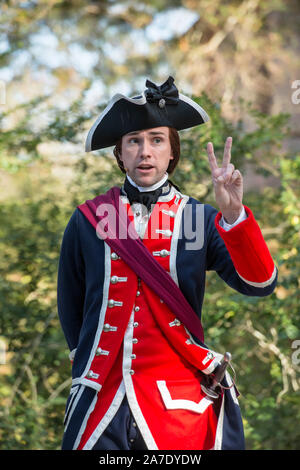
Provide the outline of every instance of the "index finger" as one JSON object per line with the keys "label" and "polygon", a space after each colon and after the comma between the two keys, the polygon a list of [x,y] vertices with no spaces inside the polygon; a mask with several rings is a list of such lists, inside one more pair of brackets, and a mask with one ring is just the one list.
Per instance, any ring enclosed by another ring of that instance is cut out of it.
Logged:
{"label": "index finger", "polygon": [[207,145],[207,153],[211,170],[212,171],[213,171],[219,168],[218,167],[216,159],[214,152],[214,150],[212,142],[209,142]]}
{"label": "index finger", "polygon": [[227,167],[230,162],[231,158],[232,139],[232,137],[228,137],[226,140],[225,146],[224,149],[223,160],[222,167],[225,168]]}

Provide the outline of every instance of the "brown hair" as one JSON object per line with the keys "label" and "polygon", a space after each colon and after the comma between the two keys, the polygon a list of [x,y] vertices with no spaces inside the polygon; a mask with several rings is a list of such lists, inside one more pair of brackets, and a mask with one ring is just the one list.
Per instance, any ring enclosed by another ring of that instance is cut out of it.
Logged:
{"label": "brown hair", "polygon": [[[180,140],[178,132],[175,128],[169,127],[169,137],[171,148],[172,154],[174,158],[170,160],[169,165],[167,169],[168,174],[172,174],[176,167],[178,163],[180,155]],[[122,160],[120,159],[122,142],[122,136],[116,144],[113,150],[115,156],[119,167],[122,172],[126,174],[123,164]]]}

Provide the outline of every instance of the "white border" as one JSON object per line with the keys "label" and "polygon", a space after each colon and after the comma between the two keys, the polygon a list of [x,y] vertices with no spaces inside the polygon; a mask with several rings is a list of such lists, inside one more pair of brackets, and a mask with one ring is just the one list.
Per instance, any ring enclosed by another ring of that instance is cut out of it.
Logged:
{"label": "white border", "polygon": [[113,400],[110,405],[107,411],[97,426],[84,446],[82,450],[92,450],[92,449],[117,412],[120,406],[125,395],[125,388],[123,380],[122,380],[120,385]]}
{"label": "white border", "polygon": [[275,278],[277,273],[277,269],[275,265],[273,272],[271,276],[267,281],[261,282],[257,282],[249,281],[243,277],[237,272],[237,273],[242,280],[246,283],[254,287],[263,288],[268,286],[272,284]]}
{"label": "white border", "polygon": [[205,110],[199,105],[197,103],[187,96],[180,93],[179,94],[179,98],[194,108],[201,116],[204,122],[208,122],[209,121],[209,117]]}
{"label": "white border", "polygon": [[215,438],[215,442],[213,450],[220,450],[222,449],[223,435],[223,424],[224,420],[225,402],[225,394],[223,394],[221,408],[219,413],[219,417],[217,425],[216,435]]}
{"label": "white border", "polygon": [[[72,405],[71,410],[68,406],[68,410],[70,409],[69,415],[66,424],[65,422],[64,433],[65,433],[67,429],[71,418],[75,409],[82,394],[84,390],[84,386],[81,386],[78,390],[78,387],[74,393],[75,394],[73,398],[72,396]],[[73,385],[72,386],[73,388]]]}
{"label": "white border", "polygon": [[175,216],[173,232],[170,249],[170,256],[169,260],[170,274],[172,278],[178,287],[178,279],[176,265],[177,251],[179,234],[179,230],[181,225],[182,217],[183,210],[189,198],[187,195],[184,195],[177,191],[176,190],[176,194],[181,196],[181,201],[178,209]]}
{"label": "white border", "polygon": [[105,254],[104,267],[103,297],[102,303],[99,315],[99,319],[97,329],[94,337],[94,341],[88,361],[80,379],[84,379],[90,369],[93,360],[95,356],[96,350],[98,346],[103,329],[104,319],[105,321],[105,315],[107,308],[110,283],[111,271],[111,250],[108,244],[104,243]]}
{"label": "white border", "polygon": [[144,93],[142,93],[142,97],[138,99],[134,99],[118,93],[118,94],[114,95],[107,106],[103,111],[98,117],[92,126],[87,136],[85,147],[85,151],[88,152],[92,150],[91,147],[92,138],[95,131],[101,121],[114,105],[117,102],[122,99],[124,99],[128,101],[138,105],[142,105],[146,103],[146,98]]}
{"label": "white border", "polygon": [[169,391],[165,380],[158,380],[156,382],[162,398],[167,410],[185,409],[200,414],[204,413],[208,407],[213,403],[213,400],[208,398],[207,396],[202,398],[198,403],[194,401],[185,399],[172,399],[171,395]]}
{"label": "white border", "polygon": [[78,434],[73,447],[73,450],[76,450],[80,444],[81,439],[86,427],[90,415],[94,409],[98,398],[98,394],[96,393],[91,403],[83,420]]}
{"label": "white border", "polygon": [[131,316],[127,329],[124,336],[123,364],[123,376],[126,392],[127,399],[132,413],[143,438],[146,444],[148,449],[153,450],[159,450],[138,403],[132,379],[130,372],[132,365],[132,361],[131,357],[132,351],[132,341],[134,329],[133,325],[134,319],[134,311],[133,309]]}

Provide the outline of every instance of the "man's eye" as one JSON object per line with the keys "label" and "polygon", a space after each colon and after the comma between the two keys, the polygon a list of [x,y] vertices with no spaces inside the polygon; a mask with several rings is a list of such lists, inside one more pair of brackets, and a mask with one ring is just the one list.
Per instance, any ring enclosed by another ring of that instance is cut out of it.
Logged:
{"label": "man's eye", "polygon": [[161,142],[161,138],[157,137],[155,138],[154,139],[155,144],[156,143],[160,143]]}
{"label": "man's eye", "polygon": [[129,141],[129,143],[137,143],[138,139],[136,138],[131,138]]}

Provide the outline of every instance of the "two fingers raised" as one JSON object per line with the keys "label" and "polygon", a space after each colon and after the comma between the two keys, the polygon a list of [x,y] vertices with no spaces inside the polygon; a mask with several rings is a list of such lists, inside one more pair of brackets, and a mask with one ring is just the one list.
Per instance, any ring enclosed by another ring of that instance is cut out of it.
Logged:
{"label": "two fingers raised", "polygon": [[217,161],[214,150],[212,142],[207,143],[207,152],[210,166],[213,178],[217,182],[228,183],[231,178],[236,179],[239,175],[238,170],[234,170],[234,164],[230,163],[231,157],[232,137],[228,137],[225,144],[223,156],[222,167],[219,167]]}

